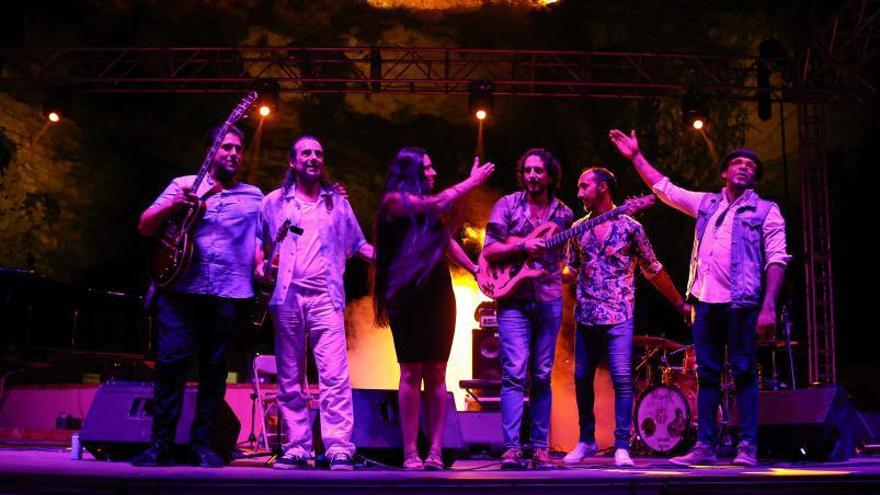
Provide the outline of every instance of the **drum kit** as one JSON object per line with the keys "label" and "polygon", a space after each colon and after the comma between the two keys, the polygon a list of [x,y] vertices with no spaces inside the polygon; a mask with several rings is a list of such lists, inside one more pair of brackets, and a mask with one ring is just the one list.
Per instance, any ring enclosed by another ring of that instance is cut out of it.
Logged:
{"label": "drum kit", "polygon": [[696,422],[696,407],[697,379],[695,354],[693,345],[685,345],[663,337],[640,335],[634,337],[634,346],[644,350],[635,369],[634,382],[637,394],[634,413],[634,422],[637,439],[636,446],[657,454],[675,453],[687,448],[693,442]]}
{"label": "drum kit", "polygon": [[[669,455],[680,453],[691,447],[696,439],[698,379],[695,348],[663,337],[636,334],[633,347],[641,349],[641,354],[633,353],[636,360],[633,380],[636,396],[633,421],[635,429],[633,448],[650,454]],[[787,350],[791,381],[790,386],[794,388],[794,371],[791,348],[799,343],[790,339],[790,328],[784,328],[784,340],[758,341],[758,346],[771,349],[771,372],[769,378],[763,380],[759,364],[759,382],[762,389],[778,389],[780,384],[777,371],[776,350]],[[733,379],[726,364],[721,379],[722,399],[717,418],[720,424],[720,438],[730,435],[729,421],[734,395]]]}

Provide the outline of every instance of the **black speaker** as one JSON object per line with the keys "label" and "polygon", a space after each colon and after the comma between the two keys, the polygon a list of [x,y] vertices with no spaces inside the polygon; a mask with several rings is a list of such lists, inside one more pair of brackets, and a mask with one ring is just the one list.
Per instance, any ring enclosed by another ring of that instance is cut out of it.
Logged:
{"label": "black speaker", "polygon": [[[458,413],[458,418],[461,426],[462,436],[466,447],[471,454],[480,454],[492,456],[500,456],[503,451],[503,439],[501,417],[501,412],[463,411]],[[527,425],[528,421],[523,421],[523,426]],[[520,438],[529,439],[527,435]]]}
{"label": "black speaker", "polygon": [[[148,447],[151,440],[153,412],[153,384],[148,382],[111,381],[102,384],[98,389],[84,421],[80,436],[81,444],[99,460],[127,460]],[[240,422],[224,399],[218,413],[214,447],[220,455],[229,460],[235,448],[240,429]],[[186,387],[182,412],[175,435],[175,448],[178,458],[182,461],[187,457],[190,438],[190,427],[194,418],[197,391],[196,387]]]}
{"label": "black speaker", "polygon": [[839,386],[796,390],[759,392],[759,431],[758,445],[761,456],[769,458],[790,459],[805,459],[819,461],[842,461],[847,459],[853,450],[853,435],[854,409],[846,391]]}
{"label": "black speaker", "polygon": [[489,380],[501,380],[501,363],[500,359],[501,351],[501,345],[497,327],[490,327],[483,329],[472,329],[472,375],[474,379]]}
{"label": "black speaker", "polygon": [[[402,465],[402,436],[397,394],[395,390],[353,389],[354,428],[352,441],[357,448],[358,453],[366,457],[387,464]],[[450,467],[457,457],[465,448],[453,394],[448,391],[446,405],[446,422],[442,444],[444,463]],[[425,424],[425,404],[423,395],[421,408],[419,446],[423,454],[427,451],[428,445]]]}

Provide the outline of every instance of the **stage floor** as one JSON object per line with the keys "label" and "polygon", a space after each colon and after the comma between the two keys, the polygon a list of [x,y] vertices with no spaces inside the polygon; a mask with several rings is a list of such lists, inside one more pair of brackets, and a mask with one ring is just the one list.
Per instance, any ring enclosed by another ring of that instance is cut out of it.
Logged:
{"label": "stage floor", "polygon": [[659,458],[636,458],[636,468],[615,469],[608,458],[587,459],[580,467],[539,470],[517,471],[500,471],[498,461],[458,461],[452,469],[441,472],[406,472],[399,470],[372,468],[346,472],[333,472],[321,470],[281,471],[264,467],[259,459],[241,460],[226,468],[210,469],[191,467],[157,468],[135,468],[126,463],[97,461],[88,456],[82,460],[69,460],[69,451],[64,449],[2,448],[0,452],[0,493],[68,493],[123,494],[209,493],[213,495],[227,494],[318,492],[322,495],[333,493],[454,493],[458,495],[473,493],[588,493],[653,494],[700,493],[715,495],[730,493],[866,494],[880,492],[880,457],[859,457],[843,463],[813,463],[809,464],[767,463],[755,468],[741,468],[732,466],[702,467],[691,469],[675,468]]}

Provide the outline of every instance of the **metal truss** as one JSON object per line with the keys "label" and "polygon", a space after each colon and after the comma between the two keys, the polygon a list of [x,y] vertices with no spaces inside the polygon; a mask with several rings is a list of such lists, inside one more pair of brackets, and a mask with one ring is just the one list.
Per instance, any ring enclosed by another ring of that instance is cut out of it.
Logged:
{"label": "metal truss", "polygon": [[[40,87],[62,82],[78,91],[99,92],[241,92],[266,79],[277,81],[280,92],[305,93],[362,93],[467,95],[469,82],[480,79],[493,81],[496,96],[641,99],[678,98],[690,87],[696,85],[700,91],[729,99],[754,100],[757,90],[755,76],[758,58],[753,56],[656,53],[377,47],[331,48],[265,47],[127,48],[63,48],[52,50],[0,50],[8,68],[0,79],[0,88]],[[777,84],[768,89],[774,94],[795,89]],[[825,91],[819,87],[798,90],[813,95],[820,95]]]}
{"label": "metal truss", "polygon": [[863,97],[873,97],[877,92],[877,84],[865,75],[866,66],[880,55],[880,0],[849,0],[807,46],[799,58],[801,65],[800,82],[803,87],[822,87]]}

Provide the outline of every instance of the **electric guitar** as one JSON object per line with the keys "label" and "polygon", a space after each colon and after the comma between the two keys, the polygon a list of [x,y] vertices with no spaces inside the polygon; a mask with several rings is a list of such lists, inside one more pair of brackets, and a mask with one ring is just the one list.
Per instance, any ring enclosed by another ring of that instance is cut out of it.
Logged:
{"label": "electric guitar", "polygon": [[255,277],[256,298],[254,315],[251,322],[255,327],[260,328],[264,325],[268,314],[268,304],[273,294],[277,278],[278,262],[279,258],[277,251],[289,232],[299,235],[303,234],[303,229],[297,226],[291,224],[290,219],[286,219],[279,228],[274,237],[272,242],[270,255],[262,261],[263,271],[262,269],[263,276],[259,278]]}
{"label": "electric guitar", "polygon": [[[180,280],[189,268],[194,252],[194,231],[205,212],[205,202],[208,197],[218,191],[212,190],[202,195],[194,205],[181,207],[165,224],[150,255],[149,264],[149,275],[155,287],[163,288],[172,286]],[[258,96],[256,92],[251,92],[237,105],[221,127],[201,166],[191,186],[192,191],[197,191],[208,172],[215,156],[230,127],[243,117],[256,100]]]}
{"label": "electric guitar", "polygon": [[[477,274],[477,282],[481,291],[490,298],[499,299],[506,297],[515,291],[524,281],[536,278],[544,273],[543,269],[532,259],[526,253],[495,263],[488,262],[481,252],[479,259],[479,270]],[[653,205],[657,199],[652,195],[648,195],[626,200],[623,205],[581,223],[567,230],[560,232],[557,224],[549,221],[540,225],[525,237],[509,236],[507,242],[512,243],[541,238],[546,240],[547,249],[555,249],[563,245],[569,240],[606,221],[623,214],[632,215]]]}

